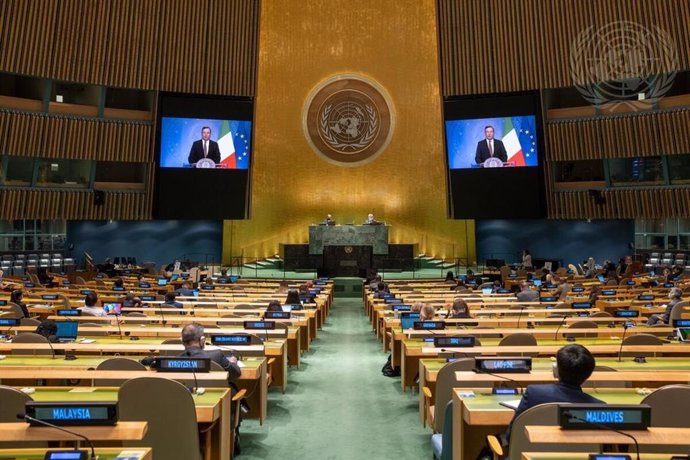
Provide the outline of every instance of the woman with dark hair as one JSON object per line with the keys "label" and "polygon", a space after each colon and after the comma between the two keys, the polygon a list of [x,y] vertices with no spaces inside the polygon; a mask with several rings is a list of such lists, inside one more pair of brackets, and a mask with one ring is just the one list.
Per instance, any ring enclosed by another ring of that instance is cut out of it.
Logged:
{"label": "woman with dark hair", "polygon": [[51,288],[56,286],[56,285],[53,281],[53,277],[49,276],[46,267],[40,267],[37,272],[37,277],[39,281],[39,283],[45,287]]}
{"label": "woman with dark hair", "polygon": [[448,313],[448,318],[471,318],[469,307],[463,299],[458,297],[454,299],[452,306]]}
{"label": "woman with dark hair", "polygon": [[22,303],[23,295],[23,291],[19,289],[14,289],[11,294],[11,302],[19,306],[23,313],[23,317],[28,318],[30,315],[26,303]]}
{"label": "woman with dark hair", "polygon": [[448,270],[444,282],[447,283],[454,283],[456,282],[453,271]]}
{"label": "woman with dark hair", "polygon": [[58,330],[57,323],[53,320],[43,320],[37,327],[35,333],[45,337],[51,342],[55,343],[58,342],[56,335]]}
{"label": "woman with dark hair", "polygon": [[272,300],[269,304],[266,310],[268,312],[274,312],[283,311],[280,302],[276,300]]}
{"label": "woman with dark hair", "polygon": [[299,291],[295,289],[289,289],[287,295],[286,299],[284,303],[289,305],[290,304],[301,304],[299,295]]}
{"label": "woman with dark hair", "polygon": [[116,277],[113,283],[114,287],[120,288],[124,287],[124,281],[120,278],[118,277],[117,279]]}

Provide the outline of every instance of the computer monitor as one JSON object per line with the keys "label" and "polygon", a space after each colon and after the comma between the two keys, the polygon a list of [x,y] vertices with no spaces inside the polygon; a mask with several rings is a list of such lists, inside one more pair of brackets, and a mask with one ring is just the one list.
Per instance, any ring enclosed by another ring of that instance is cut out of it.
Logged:
{"label": "computer monitor", "polygon": [[487,295],[491,294],[493,290],[491,287],[487,287],[489,288],[482,288],[482,294]]}
{"label": "computer monitor", "polygon": [[103,309],[107,315],[120,315],[122,310],[122,303],[114,302],[104,302],[103,305]]}
{"label": "computer monitor", "polygon": [[169,281],[165,278],[158,278],[157,282],[158,284],[158,286],[166,286],[168,282]]}
{"label": "computer monitor", "polygon": [[535,287],[540,287],[542,285],[542,281],[539,279],[533,279],[532,282]]}
{"label": "computer monitor", "polygon": [[172,274],[170,280],[171,281],[175,281],[179,278],[179,274]]}
{"label": "computer monitor", "polygon": [[72,341],[76,340],[78,333],[78,322],[74,321],[56,321],[57,328],[56,337],[60,342]]}
{"label": "computer monitor", "polygon": [[604,282],[606,281],[604,276],[603,275],[599,275],[597,276],[598,280],[602,283],[606,283]]}
{"label": "computer monitor", "polygon": [[408,312],[406,313],[401,313],[401,317],[400,319],[401,323],[401,327],[403,330],[412,329],[414,328],[414,323],[420,320],[420,314],[417,312]]}

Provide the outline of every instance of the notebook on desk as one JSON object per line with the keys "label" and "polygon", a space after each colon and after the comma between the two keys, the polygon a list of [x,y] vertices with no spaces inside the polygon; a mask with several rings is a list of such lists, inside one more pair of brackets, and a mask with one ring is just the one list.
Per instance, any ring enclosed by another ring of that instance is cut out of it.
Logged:
{"label": "notebook on desk", "polygon": [[501,401],[499,404],[502,406],[506,407],[513,410],[517,410],[518,407],[521,401],[521,399],[517,399],[515,400]]}

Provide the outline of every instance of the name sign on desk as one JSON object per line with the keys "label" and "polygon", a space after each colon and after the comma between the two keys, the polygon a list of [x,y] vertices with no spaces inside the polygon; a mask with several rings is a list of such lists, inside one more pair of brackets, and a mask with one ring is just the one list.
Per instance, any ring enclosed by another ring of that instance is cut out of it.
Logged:
{"label": "name sign on desk", "polygon": [[437,336],[433,338],[434,346],[436,348],[444,348],[467,347],[474,347],[476,342],[475,337],[473,336],[463,336],[451,337]]}
{"label": "name sign on desk", "polygon": [[36,286],[32,283],[26,283],[23,285],[27,288],[33,288]]}
{"label": "name sign on desk", "polygon": [[124,291],[125,289],[125,287],[123,286],[113,286],[112,289],[114,291]]}
{"label": "name sign on desk", "polygon": [[635,318],[639,317],[640,313],[639,310],[631,310],[619,309],[614,312],[614,316],[618,318]]}
{"label": "name sign on desk", "polygon": [[663,287],[667,288],[671,288],[675,286],[675,284],[674,283],[668,282],[669,283],[665,283],[664,282]]}
{"label": "name sign on desk", "polygon": [[221,346],[234,345],[251,345],[251,337],[248,335],[231,334],[223,335],[211,335],[211,344]]}
{"label": "name sign on desk", "polygon": [[0,300],[0,306],[6,306],[7,304],[7,300]]}
{"label": "name sign on desk", "polygon": [[275,329],[275,321],[244,321],[243,325],[244,329],[261,330]]}
{"label": "name sign on desk", "polygon": [[89,289],[82,289],[81,291],[80,289],[80,294],[83,295],[87,295],[93,293],[93,291]]}
{"label": "name sign on desk", "polygon": [[77,309],[58,309],[57,311],[57,315],[60,316],[67,316],[71,317],[76,316],[81,316],[82,312],[81,310]]}
{"label": "name sign on desk", "polygon": [[266,319],[290,319],[291,317],[291,311],[267,311],[264,315],[265,320]]}
{"label": "name sign on desk", "polygon": [[415,321],[413,326],[415,330],[440,330],[445,329],[445,322],[441,321]]}
{"label": "name sign on desk", "polygon": [[641,301],[651,301],[655,299],[655,296],[650,294],[641,294],[643,295],[638,295],[638,297],[637,299]]}
{"label": "name sign on desk", "polygon": [[592,304],[589,302],[574,302],[571,304],[571,308],[576,309],[587,309],[592,308]]}
{"label": "name sign on desk", "polygon": [[210,358],[180,357],[156,357],[151,367],[160,372],[210,372],[211,367],[210,362]]}
{"label": "name sign on desk", "polygon": [[540,301],[543,302],[555,302],[558,300],[557,297],[553,296],[543,296],[545,297],[540,297]]}
{"label": "name sign on desk", "polygon": [[512,292],[510,289],[501,288],[497,290],[497,293],[502,294],[508,294]]}
{"label": "name sign on desk", "polygon": [[10,327],[18,326],[20,322],[20,319],[16,318],[1,318],[0,316],[0,326],[12,326]]}
{"label": "name sign on desk", "polygon": [[674,319],[672,322],[673,327],[676,328],[690,328],[690,319]]}
{"label": "name sign on desk", "polygon": [[612,295],[616,295],[616,291],[614,290],[603,290],[602,293],[602,295],[608,296]]}
{"label": "name sign on desk", "polygon": [[55,294],[45,294],[41,296],[42,300],[57,300],[58,298],[59,297]]}
{"label": "name sign on desk", "polygon": [[403,312],[407,312],[411,311],[412,306],[410,305],[397,304],[392,306],[392,310],[395,311]]}
{"label": "name sign on desk", "polygon": [[89,452],[82,450],[72,450],[70,451],[47,451],[42,460],[89,460]]}
{"label": "name sign on desk", "polygon": [[201,288],[203,290],[215,290],[215,286],[211,285],[202,285]]}
{"label": "name sign on desk", "polygon": [[631,280],[630,280],[625,283],[629,286],[633,286],[637,283],[635,281]]}
{"label": "name sign on desk", "polygon": [[579,292],[584,292],[584,287],[573,287],[572,290],[572,292],[581,293]]}
{"label": "name sign on desk", "polygon": [[497,372],[504,373],[527,373],[531,372],[532,366],[532,357],[475,357],[475,372],[481,373],[484,372],[493,373]]}
{"label": "name sign on desk", "polygon": [[[62,426],[104,426],[115,425],[118,420],[117,402],[47,402],[27,401],[25,407],[26,414],[33,418],[57,425]],[[35,422],[29,422],[31,426],[42,426]]]}
{"label": "name sign on desk", "polygon": [[154,301],[156,300],[156,296],[150,295],[142,295],[141,298],[142,301]]}
{"label": "name sign on desk", "polygon": [[651,416],[651,407],[646,405],[578,404],[558,405],[558,415],[561,428],[568,429],[595,429],[605,427],[616,429],[645,430],[650,426]]}
{"label": "name sign on desk", "polygon": [[139,282],[139,287],[142,288],[149,288],[151,287],[150,283],[144,282],[140,283]]}
{"label": "name sign on desk", "polygon": [[387,304],[398,304],[402,303],[402,299],[388,298],[390,299],[386,299],[383,301]]}

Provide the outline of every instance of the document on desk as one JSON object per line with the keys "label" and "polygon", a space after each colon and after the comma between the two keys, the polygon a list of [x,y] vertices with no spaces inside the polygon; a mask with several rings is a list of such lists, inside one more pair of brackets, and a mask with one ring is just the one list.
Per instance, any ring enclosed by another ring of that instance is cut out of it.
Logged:
{"label": "document on desk", "polygon": [[502,406],[506,407],[510,409],[515,410],[517,409],[520,403],[521,399],[515,399],[517,400],[513,400],[503,401],[499,403]]}

